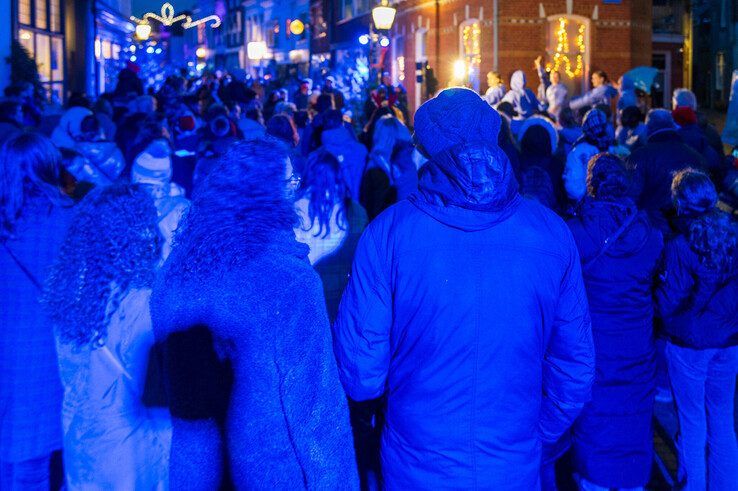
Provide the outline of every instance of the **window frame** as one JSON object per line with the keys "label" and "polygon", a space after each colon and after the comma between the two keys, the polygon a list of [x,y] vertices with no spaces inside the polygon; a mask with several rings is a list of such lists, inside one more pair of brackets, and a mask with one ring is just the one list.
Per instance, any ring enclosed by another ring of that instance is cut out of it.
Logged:
{"label": "window frame", "polygon": [[37,0],[29,0],[30,16],[30,24],[20,23],[20,11],[18,2],[14,2],[11,10],[14,39],[22,44],[20,37],[22,31],[30,32],[32,36],[33,52],[32,59],[36,62],[38,50],[38,36],[45,36],[48,42],[49,61],[51,65],[54,61],[52,45],[54,39],[61,39],[62,56],[61,79],[57,80],[54,76],[54,69],[49,65],[49,80],[40,82],[50,97],[52,91],[59,91],[61,98],[62,103],[66,95],[67,73],[65,22],[64,2],[59,0],[58,22],[59,30],[51,30],[54,23],[51,17],[52,3],[57,0],[45,0],[46,28],[36,27],[36,10]]}

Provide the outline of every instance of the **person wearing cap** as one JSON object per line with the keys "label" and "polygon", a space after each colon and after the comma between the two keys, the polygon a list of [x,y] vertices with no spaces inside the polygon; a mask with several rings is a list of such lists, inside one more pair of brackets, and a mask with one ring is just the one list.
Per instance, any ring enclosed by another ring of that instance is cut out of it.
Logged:
{"label": "person wearing cap", "polygon": [[634,183],[633,194],[640,209],[647,211],[653,223],[661,229],[665,236],[671,235],[667,217],[672,214],[671,184],[673,175],[680,170],[690,167],[702,170],[706,168],[705,158],[683,142],[677,131],[671,112],[665,109],[653,109],[647,114],[646,123],[648,138],[647,143],[633,152],[628,158],[629,167],[634,170]]}
{"label": "person wearing cap", "polygon": [[586,183],[587,165],[591,158],[599,153],[608,151],[612,143],[612,139],[608,131],[608,121],[606,115],[598,109],[592,109],[584,115],[582,127],[582,134],[572,147],[571,151],[567,154],[563,176],[564,187],[571,204],[570,214],[575,214],[578,206],[586,194]]}
{"label": "person wearing cap", "polygon": [[530,490],[539,488],[539,467],[542,444],[554,442],[567,430],[589,397],[594,375],[594,356],[588,308],[576,245],[564,222],[544,206],[521,197],[510,163],[497,143],[501,120],[499,114],[471,89],[450,87],[421,106],[415,114],[415,142],[429,160],[420,170],[418,191],[384,211],[369,225],[358,245],[350,279],[333,330],[339,375],[349,398],[357,402],[386,397],[385,420],[381,436],[381,461],[384,484],[387,489],[461,488]]}

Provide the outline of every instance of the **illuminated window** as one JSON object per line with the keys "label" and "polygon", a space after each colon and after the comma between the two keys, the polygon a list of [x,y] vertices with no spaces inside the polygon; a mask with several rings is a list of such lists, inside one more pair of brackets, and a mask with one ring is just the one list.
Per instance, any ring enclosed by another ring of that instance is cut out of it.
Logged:
{"label": "illuminated window", "polygon": [[61,0],[50,0],[50,30],[54,32],[61,32]]}
{"label": "illuminated window", "polygon": [[18,19],[19,23],[27,25],[31,25],[31,0],[19,0],[18,5]]}
{"label": "illuminated window", "polygon": [[35,27],[42,29],[48,29],[47,8],[46,0],[35,0]]}
{"label": "illuminated window", "polygon": [[20,44],[25,47],[36,63],[40,80],[49,96],[53,96],[63,102],[65,62],[65,52],[64,48],[62,2],[61,0],[18,0],[18,22],[17,39]]}
{"label": "illuminated window", "polygon": [[35,58],[38,68],[39,75],[41,82],[47,82],[51,81],[51,55],[50,40],[49,36],[41,34],[36,34],[36,49]]}
{"label": "illuminated window", "polygon": [[52,81],[57,82],[63,80],[64,76],[63,72],[64,64],[64,59],[63,40],[58,37],[53,37],[51,40],[51,69]]}

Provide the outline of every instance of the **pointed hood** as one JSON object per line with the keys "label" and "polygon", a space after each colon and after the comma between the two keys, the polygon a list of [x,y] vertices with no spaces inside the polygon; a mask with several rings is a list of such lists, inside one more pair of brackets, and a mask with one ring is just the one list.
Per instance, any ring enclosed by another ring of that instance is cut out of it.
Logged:
{"label": "pointed hood", "polygon": [[498,135],[501,122],[499,114],[471,90],[463,88],[453,88],[445,90],[419,108],[415,117],[415,139],[419,147],[430,160],[421,170],[419,181],[419,190],[410,197],[411,202],[440,222],[464,230],[481,230],[492,226],[511,215],[519,203],[518,187],[509,160],[498,144]]}

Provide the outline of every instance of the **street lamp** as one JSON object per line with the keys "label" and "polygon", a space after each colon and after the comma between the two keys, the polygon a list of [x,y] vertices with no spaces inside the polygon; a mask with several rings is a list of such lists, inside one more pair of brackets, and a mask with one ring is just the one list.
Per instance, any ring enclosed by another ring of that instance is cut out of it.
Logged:
{"label": "street lamp", "polygon": [[374,26],[378,30],[387,30],[391,29],[396,13],[396,9],[388,5],[388,0],[381,0],[381,3],[372,9],[372,17]]}
{"label": "street lamp", "polygon": [[[371,80],[381,83],[381,75],[382,70],[375,71],[380,60],[375,60],[378,51],[377,44],[384,48],[389,47],[389,37],[380,35],[379,31],[389,31],[393,24],[397,10],[393,7],[389,5],[388,0],[381,0],[379,4],[372,9],[372,21],[368,38],[370,50],[370,67],[372,71],[370,77]],[[360,43],[365,45],[363,36],[360,36]]]}
{"label": "street lamp", "polygon": [[144,21],[136,25],[135,30],[136,37],[141,41],[147,41],[151,33],[152,29],[151,25],[147,22]]}

